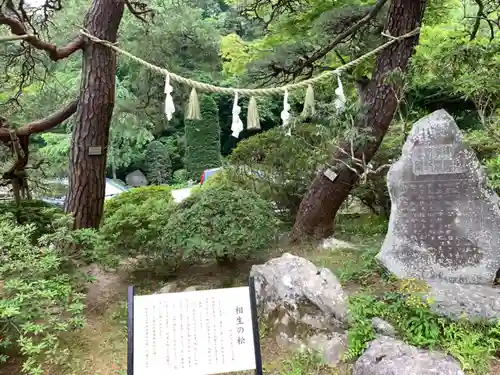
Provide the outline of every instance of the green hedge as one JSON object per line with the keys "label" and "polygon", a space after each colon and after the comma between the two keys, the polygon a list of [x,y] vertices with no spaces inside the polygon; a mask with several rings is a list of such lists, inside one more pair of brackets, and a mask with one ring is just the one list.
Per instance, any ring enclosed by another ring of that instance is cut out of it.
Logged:
{"label": "green hedge", "polygon": [[206,169],[220,167],[222,163],[220,139],[220,132],[218,108],[216,103],[212,97],[208,95],[203,95],[200,100],[201,116],[201,120],[185,120],[185,127],[186,146],[185,165],[188,179],[198,181],[202,173]]}

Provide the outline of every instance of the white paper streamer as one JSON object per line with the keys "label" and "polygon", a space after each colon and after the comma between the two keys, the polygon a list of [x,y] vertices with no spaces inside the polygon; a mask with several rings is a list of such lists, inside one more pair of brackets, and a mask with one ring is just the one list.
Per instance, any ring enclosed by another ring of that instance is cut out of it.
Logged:
{"label": "white paper streamer", "polygon": [[342,113],[345,109],[346,99],[344,92],[343,87],[342,81],[341,83],[340,72],[337,76],[338,84],[338,88],[335,90],[336,98],[334,102],[335,107],[338,113]]}
{"label": "white paper streamer", "polygon": [[238,94],[236,91],[235,94],[232,112],[232,123],[231,128],[232,132],[232,136],[236,138],[239,138],[239,134],[243,131],[243,123],[240,117],[241,109],[241,108],[238,104]]}
{"label": "white paper streamer", "polygon": [[288,102],[288,92],[289,91],[285,90],[283,102],[283,109],[281,113],[281,117],[283,125],[284,126],[288,125],[290,118],[290,108],[291,108]]}
{"label": "white paper streamer", "polygon": [[173,90],[173,88],[170,84],[170,77],[168,73],[166,76],[164,93],[166,94],[165,103],[165,113],[167,117],[167,120],[171,120],[175,112],[175,108],[172,96],[171,94]]}

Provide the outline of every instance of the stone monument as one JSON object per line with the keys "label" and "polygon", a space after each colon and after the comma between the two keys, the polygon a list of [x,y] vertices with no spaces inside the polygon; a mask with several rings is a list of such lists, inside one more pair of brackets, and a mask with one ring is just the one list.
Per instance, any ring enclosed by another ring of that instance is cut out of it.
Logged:
{"label": "stone monument", "polygon": [[500,217],[499,198],[487,185],[487,177],[473,151],[463,142],[461,133],[454,120],[445,110],[438,110],[416,122],[403,147],[402,156],[389,170],[387,178],[392,205],[388,231],[378,258],[386,268],[400,278],[434,279],[465,284],[472,283],[484,284],[493,282],[500,265]]}

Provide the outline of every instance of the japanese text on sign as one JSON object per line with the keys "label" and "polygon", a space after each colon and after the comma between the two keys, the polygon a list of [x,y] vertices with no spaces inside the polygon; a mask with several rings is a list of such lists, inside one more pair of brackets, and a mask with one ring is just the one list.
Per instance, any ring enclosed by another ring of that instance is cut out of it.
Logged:
{"label": "japanese text on sign", "polygon": [[249,287],[151,295],[134,297],[134,375],[162,375],[166,373],[170,375],[203,375],[255,369],[255,357]]}

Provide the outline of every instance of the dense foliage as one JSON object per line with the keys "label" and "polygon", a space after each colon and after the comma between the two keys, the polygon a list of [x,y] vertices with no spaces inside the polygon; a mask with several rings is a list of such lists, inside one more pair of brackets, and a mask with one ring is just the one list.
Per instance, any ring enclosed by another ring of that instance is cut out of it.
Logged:
{"label": "dense foliage", "polygon": [[94,261],[102,255],[102,243],[98,234],[91,230],[71,231],[69,218],[63,216],[55,217],[53,211],[39,212],[38,217],[52,217],[50,233],[40,237],[37,219],[28,206],[23,225],[19,224],[12,214],[4,213],[0,218],[0,363],[5,362],[10,354],[19,352],[24,356],[23,372],[32,375],[42,374],[42,369],[49,365],[60,364],[67,360],[68,350],[59,348],[61,338],[66,333],[81,328],[84,323],[84,284],[87,278],[76,266],[72,250],[76,245],[80,250],[80,261],[88,262]]}
{"label": "dense foliage", "polygon": [[231,155],[230,162],[234,168],[227,170],[226,174],[231,174],[231,178],[246,189],[254,191],[264,199],[275,203],[284,220],[291,220],[296,213],[302,198],[317,172],[327,159],[326,137],[325,132],[320,125],[306,124],[298,124],[292,136],[286,136],[284,130],[280,128],[273,129],[252,137],[239,143]]}
{"label": "dense foliage", "polygon": [[188,198],[177,206],[164,197],[168,191],[155,187],[138,188],[148,193],[135,192],[123,194],[124,198],[119,196],[116,202],[111,201],[101,231],[105,238],[113,244],[114,253],[121,254],[143,255],[150,267],[155,266],[157,271],[164,274],[173,271],[181,264],[203,262],[207,260],[232,261],[236,259],[243,259],[259,255],[271,245],[279,228],[279,221],[275,218],[272,205],[255,194],[231,185],[212,183],[196,190]]}
{"label": "dense foliage", "polygon": [[32,227],[29,232],[32,239],[35,242],[44,234],[50,233],[54,231],[53,222],[63,215],[62,210],[54,206],[42,201],[32,200],[34,201],[23,201],[20,206],[11,201],[0,203],[0,220],[3,215],[12,215],[12,218],[16,220],[17,224],[22,225],[31,225]]}
{"label": "dense foliage", "polygon": [[199,189],[172,210],[166,226],[163,230],[162,238],[165,254],[181,254],[184,261],[215,260],[223,263],[233,261],[237,259],[245,259],[261,255],[273,242],[279,228],[279,221],[275,218],[272,205],[261,198],[256,194],[231,185],[217,184]]}
{"label": "dense foliage", "polygon": [[168,153],[168,149],[164,144],[159,141],[152,141],[146,148],[144,164],[144,172],[149,183],[155,185],[168,184],[171,182],[172,174],[172,165],[170,157]]}
{"label": "dense foliage", "polygon": [[216,103],[212,97],[203,94],[200,100],[200,106],[202,113],[202,118],[199,120],[186,120],[185,131],[186,142],[185,163],[188,180],[199,181],[201,175],[204,170],[221,166],[221,152],[220,133],[218,108]]}
{"label": "dense foliage", "polygon": [[105,206],[105,216],[109,217],[113,215],[124,206],[129,205],[139,205],[152,198],[154,198],[169,203],[172,199],[171,188],[167,186],[148,186],[144,187],[140,187],[131,189],[115,197],[106,201]]}

